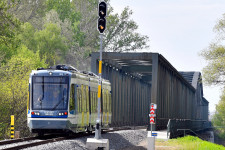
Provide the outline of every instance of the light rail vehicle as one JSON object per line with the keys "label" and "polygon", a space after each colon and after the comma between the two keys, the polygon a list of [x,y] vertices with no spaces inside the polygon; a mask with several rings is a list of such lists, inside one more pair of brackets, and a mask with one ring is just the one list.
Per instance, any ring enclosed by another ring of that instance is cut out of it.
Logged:
{"label": "light rail vehicle", "polygon": [[[30,75],[29,82],[29,98],[27,104],[28,108],[27,115],[27,124],[29,128],[32,133],[37,133],[40,135],[47,133],[52,133],[72,131],[74,133],[87,131],[88,132],[92,132],[95,128],[96,121],[97,115],[97,105],[98,81],[98,77],[94,73],[88,72],[81,72],[71,66],[63,65],[58,65],[49,69],[40,68],[32,71]],[[111,116],[112,112],[111,107],[111,85],[109,81],[102,79],[101,106],[101,125],[102,129],[107,128],[111,122]]]}

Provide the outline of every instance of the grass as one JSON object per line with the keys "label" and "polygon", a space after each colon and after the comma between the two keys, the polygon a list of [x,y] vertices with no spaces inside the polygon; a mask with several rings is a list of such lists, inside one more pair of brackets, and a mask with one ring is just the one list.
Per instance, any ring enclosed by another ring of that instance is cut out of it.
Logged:
{"label": "grass", "polygon": [[171,139],[167,141],[160,140],[156,140],[156,150],[225,150],[225,147],[221,145],[215,144],[210,142],[204,141],[196,137],[192,136],[186,136],[184,137],[175,139]]}

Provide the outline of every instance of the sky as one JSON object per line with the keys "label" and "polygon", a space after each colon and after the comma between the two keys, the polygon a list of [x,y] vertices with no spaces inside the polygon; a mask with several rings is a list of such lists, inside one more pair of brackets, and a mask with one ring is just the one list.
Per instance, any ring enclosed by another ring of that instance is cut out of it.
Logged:
{"label": "sky", "polygon": [[[114,10],[114,13],[121,13],[124,8],[128,6],[133,12],[132,19],[138,24],[139,28],[137,31],[143,35],[148,35],[150,40],[149,42],[150,48],[145,51],[152,52],[156,52],[161,54],[179,71],[198,71],[202,72],[203,67],[207,66],[207,62],[198,54],[203,50],[206,49],[213,40],[216,34],[213,30],[215,25],[225,12],[225,0],[111,0],[110,3]],[[209,102],[209,109],[210,113],[215,112],[215,106],[220,99],[221,91],[221,87],[215,86],[205,86],[203,82],[203,90],[204,96]]]}

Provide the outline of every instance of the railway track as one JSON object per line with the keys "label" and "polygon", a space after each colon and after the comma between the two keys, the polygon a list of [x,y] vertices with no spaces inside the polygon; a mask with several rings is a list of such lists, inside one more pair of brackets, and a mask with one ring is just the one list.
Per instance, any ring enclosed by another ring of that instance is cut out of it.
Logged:
{"label": "railway track", "polygon": [[3,150],[17,150],[26,148],[31,147],[32,147],[45,144],[54,142],[61,141],[68,139],[81,137],[86,135],[83,133],[80,134],[75,134],[71,136],[65,135],[61,136],[57,135],[48,135],[41,137],[31,137],[15,139],[12,140],[0,141],[0,149]]}
{"label": "railway track", "polygon": [[25,141],[34,140],[37,138],[35,137],[28,137],[26,138],[13,139],[11,140],[0,141],[0,146],[10,144],[17,143]]}
{"label": "railway track", "polygon": [[12,142],[10,142],[11,140],[7,142],[7,146],[6,143],[4,146],[6,147],[1,147],[0,149],[5,150],[17,150],[26,148],[31,147],[32,147],[40,145],[54,142],[59,141],[61,141],[67,139],[66,137],[61,137],[46,139],[42,140],[44,139],[39,139],[34,137],[30,139],[29,138],[21,139],[19,139],[16,143],[13,139]]}
{"label": "railway track", "polygon": [[[0,149],[5,150],[16,150],[28,148],[28,147],[32,147],[49,143],[53,143],[54,142],[66,140],[76,138],[92,135],[94,135],[94,133],[76,133],[78,134],[69,135],[71,136],[66,135],[58,137],[55,135],[48,135],[41,137],[30,137],[17,139],[2,141],[0,141]],[[110,132],[112,132],[122,130],[131,130],[131,128],[117,128],[113,129],[103,130],[102,133],[103,134]]]}
{"label": "railway track", "polygon": [[93,135],[93,133],[76,133],[78,134],[69,135],[71,136],[66,135],[58,137],[56,135],[52,136],[53,135],[48,135],[41,137],[31,137],[16,139],[4,141],[0,141],[0,149],[3,150],[17,150],[26,148],[31,147],[32,147],[49,143],[58,142],[56,141],[61,141],[69,139],[77,138],[85,136]]}

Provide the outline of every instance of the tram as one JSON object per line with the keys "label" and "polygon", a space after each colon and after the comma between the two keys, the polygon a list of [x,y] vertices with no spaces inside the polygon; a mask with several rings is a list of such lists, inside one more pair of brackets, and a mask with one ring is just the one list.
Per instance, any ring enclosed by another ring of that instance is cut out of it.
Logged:
{"label": "tram", "polygon": [[[37,133],[40,135],[47,133],[51,133],[66,132],[71,131],[75,133],[85,131],[90,132],[94,130],[96,122],[97,115],[97,111],[98,77],[94,73],[88,72],[82,72],[78,70],[71,66],[62,65],[58,65],[47,69],[41,68],[32,71],[30,75],[29,82],[29,98],[27,104],[28,109],[27,114],[27,124],[29,128],[32,133]],[[101,83],[102,84],[101,101],[101,125],[102,129],[108,128],[111,121],[112,110],[111,93],[111,85],[109,81],[103,79]]]}

